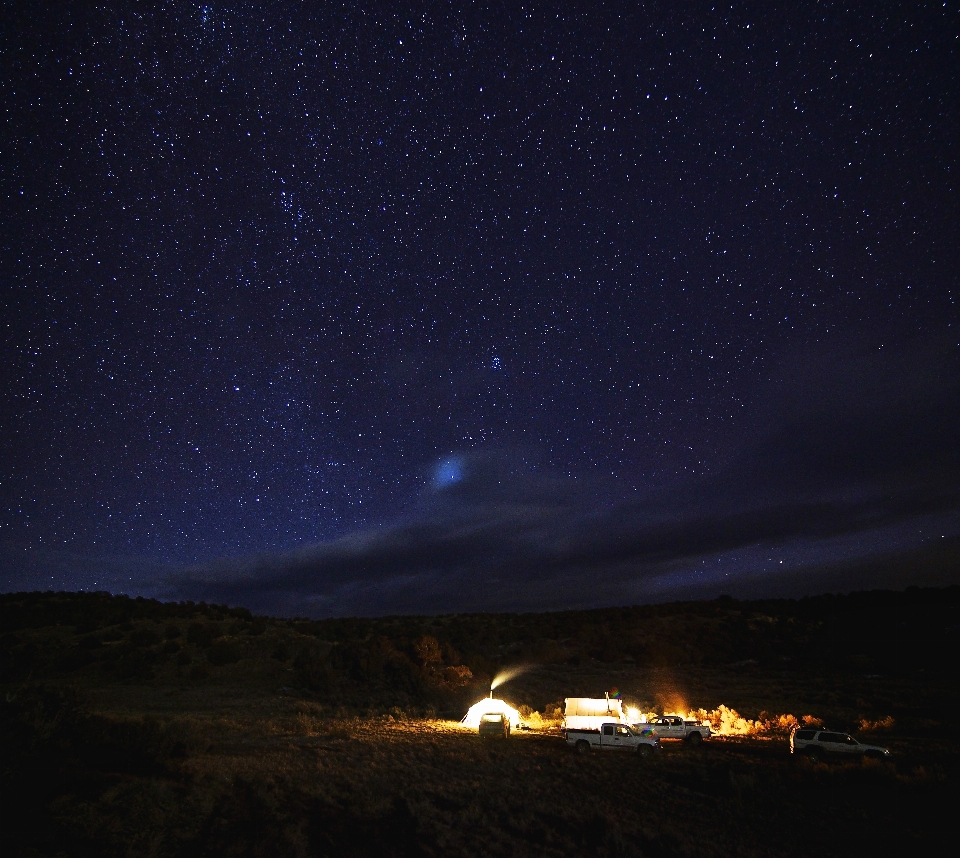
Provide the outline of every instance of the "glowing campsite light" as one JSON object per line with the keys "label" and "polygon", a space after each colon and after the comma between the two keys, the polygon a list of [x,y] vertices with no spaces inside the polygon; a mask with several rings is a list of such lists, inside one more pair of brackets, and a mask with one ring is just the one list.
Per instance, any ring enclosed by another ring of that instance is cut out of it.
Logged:
{"label": "glowing campsite light", "polygon": [[821,720],[811,715],[806,715],[800,718],[788,713],[780,714],[770,714],[762,712],[757,719],[747,719],[734,709],[722,704],[712,710],[699,709],[687,711],[684,720],[701,722],[709,725],[714,735],[726,737],[748,737],[771,738],[789,733],[793,729],[803,725],[822,724]]}
{"label": "glowing campsite light", "polygon": [[478,728],[482,716],[486,714],[504,714],[510,719],[511,729],[520,729],[520,716],[518,711],[502,700],[490,697],[485,698],[471,706],[461,722],[465,726],[474,729]]}

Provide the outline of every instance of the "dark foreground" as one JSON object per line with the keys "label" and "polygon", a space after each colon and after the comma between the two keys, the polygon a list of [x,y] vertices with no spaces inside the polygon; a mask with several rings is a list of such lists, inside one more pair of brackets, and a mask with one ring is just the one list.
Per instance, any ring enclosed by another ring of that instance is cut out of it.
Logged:
{"label": "dark foreground", "polygon": [[956,795],[958,747],[954,740],[893,741],[895,760],[815,764],[788,756],[782,740],[716,740],[698,749],[670,743],[655,761],[629,756],[575,756],[555,734],[522,732],[505,741],[484,740],[450,722],[319,718],[308,705],[285,699],[270,706],[253,702],[175,719],[87,722],[38,723],[27,744],[5,754],[5,775],[15,775],[15,787],[4,796],[5,840],[14,855],[291,855],[649,855],[819,855],[910,854],[945,845],[946,823],[938,809],[948,795]]}
{"label": "dark foreground", "polygon": [[[394,641],[420,673],[403,672],[384,642],[379,684],[362,687],[374,668],[327,661],[322,672],[308,659],[318,640],[293,624],[198,608],[154,618],[155,604],[135,605],[125,616],[58,622],[25,619],[23,599],[8,604],[1,721],[3,852],[19,856],[377,856],[576,855],[632,856],[916,854],[945,847],[951,821],[940,808],[959,792],[960,745],[954,723],[959,691],[955,672],[920,661],[885,672],[860,663],[804,671],[796,661],[756,658],[725,665],[661,664],[658,668],[588,659],[536,666],[499,689],[503,697],[526,711],[541,728],[483,742],[444,713],[480,697],[481,680],[464,684],[466,673],[442,672],[430,647]],[[772,727],[761,735],[716,739],[697,749],[672,743],[653,761],[630,756],[578,756],[568,749],[552,724],[553,703],[563,697],[601,693],[615,685],[637,704],[657,705],[675,697],[692,708],[728,704],[750,718],[788,713],[818,717],[837,729],[853,730],[895,751],[890,761],[811,762],[789,756],[785,731]],[[447,661],[466,661],[479,677],[484,657],[462,658],[445,649]],[[683,638],[697,630],[687,620]]]}

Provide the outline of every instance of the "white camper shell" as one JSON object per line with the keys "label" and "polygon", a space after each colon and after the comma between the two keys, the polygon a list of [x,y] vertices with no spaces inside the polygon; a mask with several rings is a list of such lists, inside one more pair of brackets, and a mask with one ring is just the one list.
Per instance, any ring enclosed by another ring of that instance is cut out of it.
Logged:
{"label": "white camper shell", "polygon": [[627,724],[627,717],[622,708],[622,702],[617,699],[606,698],[565,698],[564,725],[565,729],[579,729],[598,730],[601,725],[616,722],[622,724]]}

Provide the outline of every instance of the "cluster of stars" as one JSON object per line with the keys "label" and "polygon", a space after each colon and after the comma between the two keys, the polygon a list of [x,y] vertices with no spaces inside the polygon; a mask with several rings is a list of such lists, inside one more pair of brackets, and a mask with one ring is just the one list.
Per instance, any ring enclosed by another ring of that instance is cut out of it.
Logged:
{"label": "cluster of stars", "polygon": [[559,474],[592,469],[616,475],[627,491],[707,468],[726,426],[743,426],[746,398],[793,351],[853,337],[887,342],[941,334],[953,324],[960,238],[950,199],[955,190],[955,11],[932,6],[909,21],[879,7],[867,16],[832,8],[782,10],[710,5],[651,13],[613,9],[488,12],[431,6],[407,12],[284,5],[257,11],[212,4],[113,10],[20,10],[10,27],[21,36],[10,46],[3,258],[5,370],[1,538],[74,550],[119,551],[187,562],[321,541],[401,513],[426,487],[459,482],[463,463],[449,453],[487,446],[533,446]]}

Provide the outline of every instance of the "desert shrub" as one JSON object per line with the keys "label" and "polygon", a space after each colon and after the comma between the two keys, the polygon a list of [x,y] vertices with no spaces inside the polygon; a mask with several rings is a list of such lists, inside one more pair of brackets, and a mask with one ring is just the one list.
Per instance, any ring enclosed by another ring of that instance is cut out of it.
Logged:
{"label": "desert shrub", "polygon": [[558,701],[546,704],[544,708],[543,718],[550,721],[561,721],[563,717],[563,701]]}
{"label": "desert shrub", "polygon": [[118,719],[86,713],[77,695],[41,688],[28,688],[0,699],[0,751],[4,764],[4,776],[0,781],[0,802],[4,810],[3,854],[14,855],[104,855],[141,854],[122,841],[132,809],[128,794],[116,802],[117,785],[147,789],[167,778],[179,760],[196,746],[199,734],[176,723],[167,724],[148,718]]}
{"label": "desert shrub", "polygon": [[238,642],[231,640],[219,640],[211,645],[206,656],[212,664],[219,666],[235,663],[239,661],[242,657],[243,653],[242,649]]}
{"label": "desert shrub", "polygon": [[144,681],[152,678],[154,674],[154,664],[157,659],[157,654],[149,650],[128,647],[119,651],[112,667],[114,673],[118,679],[129,681]]}
{"label": "desert shrub", "polygon": [[93,662],[96,658],[94,654],[87,649],[76,647],[68,650],[62,654],[58,660],[57,667],[60,671],[67,672],[78,670]]}
{"label": "desert shrub", "polygon": [[311,649],[303,649],[297,654],[293,664],[301,684],[307,689],[317,692],[329,692],[339,687],[340,683],[336,672],[328,658]]}
{"label": "desert shrub", "polygon": [[80,638],[77,642],[77,647],[82,650],[94,650],[102,648],[103,644],[101,638],[95,635],[90,635]]}
{"label": "desert shrub", "polygon": [[414,648],[421,665],[425,667],[435,664],[442,663],[443,657],[439,643],[435,637],[426,634],[415,643]]}
{"label": "desert shrub", "polygon": [[142,629],[138,629],[130,635],[130,641],[134,646],[141,647],[149,647],[161,642],[161,636],[155,630],[147,628]]}
{"label": "desert shrub", "polygon": [[[424,635],[415,642],[413,647],[420,670],[420,680],[425,689],[432,691],[450,692],[463,688],[473,680],[473,673],[469,667],[460,663],[459,654],[451,644],[441,644],[433,635]],[[382,636],[378,640],[377,647],[380,651],[383,669],[393,674],[395,679],[399,668],[406,668],[407,658],[395,648],[390,640]]]}
{"label": "desert shrub", "polygon": [[524,704],[519,707],[518,711],[521,718],[527,725],[535,729],[538,729],[547,726],[541,714],[528,705]]}
{"label": "desert shrub", "polygon": [[208,623],[194,622],[189,625],[187,629],[187,640],[191,644],[201,648],[207,648],[211,646],[214,640],[222,635],[222,630],[214,623]]}
{"label": "desert shrub", "polygon": [[164,633],[164,637],[168,640],[172,640],[182,636],[182,631],[180,627],[173,623],[169,623],[165,626]]}
{"label": "desert shrub", "polygon": [[181,647],[179,643],[175,640],[169,640],[164,643],[161,651],[166,654],[174,654],[180,651]]}
{"label": "desert shrub", "polygon": [[307,713],[303,712],[298,712],[296,717],[297,725],[297,732],[302,735],[316,735],[320,724],[319,720]]}
{"label": "desert shrub", "polygon": [[283,823],[283,817],[260,785],[239,779],[230,785],[229,789],[217,797],[194,835],[190,839],[186,854],[202,856],[248,856],[278,858],[292,858],[299,853]]}
{"label": "desert shrub", "polygon": [[5,682],[18,682],[29,676],[37,661],[40,653],[39,647],[31,641],[20,643],[16,636],[5,635],[6,644],[0,651],[0,678]]}
{"label": "desert shrub", "polygon": [[454,646],[449,642],[445,642],[442,647],[443,653],[443,661],[449,665],[458,665],[462,663],[462,659],[460,654]]}
{"label": "desert shrub", "polygon": [[106,771],[146,774],[153,774],[163,771],[170,760],[184,756],[192,743],[187,733],[176,724],[165,724],[148,716],[129,720],[85,715],[77,723],[71,739],[86,765]]}
{"label": "desert shrub", "polygon": [[203,682],[210,678],[210,671],[208,667],[201,663],[196,663],[191,668],[189,674],[190,679],[197,682]]}
{"label": "desert shrub", "polygon": [[893,716],[889,715],[881,719],[876,720],[862,719],[859,722],[859,730],[866,733],[891,731],[896,727],[896,722]]}
{"label": "desert shrub", "polygon": [[87,634],[96,631],[100,626],[99,619],[95,616],[88,617],[79,619],[74,625],[74,630],[75,634],[80,635]]}
{"label": "desert shrub", "polygon": [[167,760],[182,757],[199,742],[199,734],[188,725],[177,722],[165,723],[150,717],[121,719],[84,712],[82,699],[73,691],[44,688],[27,688],[16,694],[8,694],[0,703],[0,736],[6,760],[12,761],[41,752],[63,758],[65,751],[88,768],[104,771],[154,773],[163,767]]}
{"label": "desert shrub", "polygon": [[443,688],[452,690],[461,688],[469,684],[473,678],[473,674],[467,666],[463,665],[449,665],[443,669],[443,678],[440,684]]}
{"label": "desert shrub", "polygon": [[382,672],[383,680],[388,688],[416,695],[423,689],[423,675],[417,667],[404,653],[395,651],[387,654],[382,663]]}

